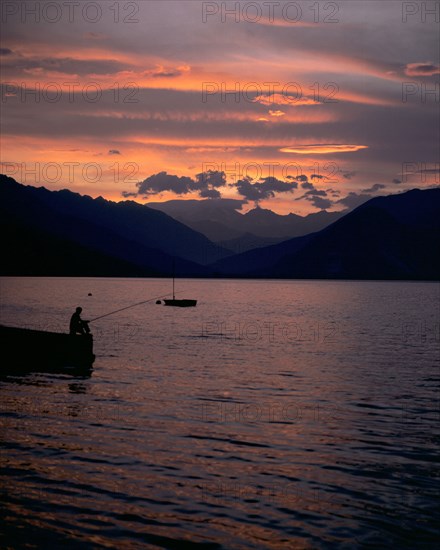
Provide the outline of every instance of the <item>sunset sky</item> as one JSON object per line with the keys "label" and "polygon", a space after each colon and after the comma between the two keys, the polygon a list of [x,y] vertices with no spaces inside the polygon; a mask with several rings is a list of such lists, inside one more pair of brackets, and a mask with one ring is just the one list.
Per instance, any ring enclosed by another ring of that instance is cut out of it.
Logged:
{"label": "sunset sky", "polygon": [[127,197],[141,202],[210,197],[247,199],[249,209],[257,203],[278,212],[305,214],[323,209],[338,210],[356,206],[371,196],[439,185],[439,55],[438,38],[440,10],[439,2],[361,1],[315,2],[204,2],[198,1],[60,2],[57,10],[54,2],[16,2],[2,1],[2,96],[1,171],[22,182],[121,201]]}

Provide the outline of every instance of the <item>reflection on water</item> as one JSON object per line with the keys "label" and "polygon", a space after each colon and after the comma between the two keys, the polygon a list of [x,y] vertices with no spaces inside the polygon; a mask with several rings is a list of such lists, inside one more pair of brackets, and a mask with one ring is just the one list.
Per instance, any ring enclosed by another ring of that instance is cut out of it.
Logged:
{"label": "reflection on water", "polygon": [[68,390],[70,393],[83,394],[87,392],[87,387],[85,384],[75,383],[70,383],[72,384],[68,384]]}
{"label": "reflection on water", "polygon": [[[92,323],[97,357],[91,377],[39,373],[1,378],[2,495],[4,546],[21,547],[30,541],[38,547],[62,546],[187,548],[189,540],[194,548],[397,548],[434,547],[438,534],[435,514],[439,424],[439,350],[438,285],[429,283],[334,282],[312,281],[209,281],[181,280],[177,289],[199,301],[195,309],[168,308],[150,303]],[[6,279],[1,280],[2,309],[0,323],[65,331],[72,311],[81,304],[84,318],[93,318],[126,305],[165,294],[170,284],[162,280],[84,279]]]}

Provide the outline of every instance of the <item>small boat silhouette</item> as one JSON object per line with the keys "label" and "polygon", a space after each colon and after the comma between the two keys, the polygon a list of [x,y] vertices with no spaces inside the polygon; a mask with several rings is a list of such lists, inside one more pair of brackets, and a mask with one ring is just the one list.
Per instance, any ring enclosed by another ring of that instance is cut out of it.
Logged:
{"label": "small boat silhouette", "polygon": [[173,262],[173,298],[171,299],[163,299],[165,307],[166,306],[183,307],[195,307],[197,304],[197,300],[191,299],[176,299],[175,296],[175,270],[174,259]]}
{"label": "small boat silhouette", "polygon": [[168,306],[183,307],[195,307],[197,304],[197,300],[189,299],[175,299],[173,294],[173,299],[164,299],[164,305]]}

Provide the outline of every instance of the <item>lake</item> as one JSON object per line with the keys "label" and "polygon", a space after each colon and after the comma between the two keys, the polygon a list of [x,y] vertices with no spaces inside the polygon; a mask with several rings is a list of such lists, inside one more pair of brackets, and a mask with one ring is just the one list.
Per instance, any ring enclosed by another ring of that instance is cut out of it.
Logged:
{"label": "lake", "polygon": [[198,299],[197,308],[171,308],[155,304],[156,298],[170,292],[170,281],[160,279],[32,278],[1,278],[1,324],[66,332],[73,309],[82,305],[84,319],[91,319],[146,299],[150,302],[92,322],[96,359],[91,377],[39,373],[0,377],[1,410],[3,547],[130,548],[308,549],[321,548],[435,548],[438,541],[439,362],[439,287],[438,283],[341,281],[176,280],[177,297]]}

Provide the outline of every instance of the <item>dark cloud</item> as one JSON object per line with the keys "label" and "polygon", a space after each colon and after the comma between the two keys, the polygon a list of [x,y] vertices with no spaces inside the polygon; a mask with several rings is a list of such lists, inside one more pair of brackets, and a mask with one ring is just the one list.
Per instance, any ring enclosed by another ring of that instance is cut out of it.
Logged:
{"label": "dark cloud", "polygon": [[[111,59],[79,59],[72,57],[39,57],[19,54],[18,59],[8,60],[2,68],[10,73],[17,75],[17,71],[22,74],[38,71],[42,72],[51,71],[81,76],[92,75],[105,75],[116,74],[121,72],[132,71],[134,75],[136,70],[145,77],[157,78],[164,77],[171,78],[178,77],[190,71],[191,67],[187,65],[183,65],[178,67],[169,68],[159,65],[150,69],[139,71],[139,67],[133,65],[128,62],[123,62]],[[88,33],[87,38],[96,40],[106,38],[106,36],[99,33]],[[11,49],[3,48],[0,51],[4,55],[12,53]]]}
{"label": "dark cloud", "polygon": [[252,184],[250,178],[245,178],[241,180],[238,180],[235,185],[240,195],[244,196],[249,200],[253,200],[258,202],[262,198],[266,198],[261,196],[259,189]]}
{"label": "dark cloud", "polygon": [[215,188],[224,186],[226,182],[225,172],[209,171],[200,173],[196,175],[195,179],[185,176],[180,177],[175,175],[171,175],[164,171],[153,175],[136,184],[137,192],[122,191],[123,197],[134,197],[141,196],[146,198],[166,191],[170,191],[178,195],[187,194],[191,192],[197,192],[201,198],[221,198],[221,193]]}
{"label": "dark cloud", "polygon": [[283,181],[271,176],[271,177],[262,178],[253,184],[251,178],[244,178],[240,180],[235,184],[231,184],[231,187],[236,187],[238,193],[248,200],[258,202],[264,199],[269,199],[274,197],[276,193],[293,192],[297,187],[297,182],[288,181]]}
{"label": "dark cloud", "polygon": [[[216,199],[221,198],[221,194],[218,189],[227,185],[225,172],[212,170],[195,175],[194,179],[184,176],[181,177],[163,172],[150,176],[143,181],[136,184],[137,192],[125,191],[121,194],[125,197],[138,197],[136,196],[148,197],[166,191],[170,191],[178,195],[182,195],[192,192],[196,192],[202,198]],[[229,187],[236,189],[239,194],[247,200],[258,202],[264,199],[269,199],[274,197],[276,193],[293,192],[298,186],[297,182],[280,180],[274,177],[270,177],[262,178],[253,183],[251,178],[247,177],[229,185]],[[246,201],[237,201],[241,204]]]}
{"label": "dark cloud", "polygon": [[311,174],[310,179],[322,179],[326,177],[324,175],[316,174]]}
{"label": "dark cloud", "polygon": [[204,189],[199,192],[200,197],[205,198],[215,199],[216,198],[221,198],[221,193],[216,189]]}
{"label": "dark cloud", "polygon": [[405,70],[405,74],[409,76],[431,76],[436,74],[440,74],[440,66],[427,62],[429,63],[413,63],[407,64]]}
{"label": "dark cloud", "polygon": [[345,171],[347,172],[342,172],[342,175],[344,178],[349,180],[356,175],[356,172],[354,171]]}
{"label": "dark cloud", "polygon": [[396,184],[400,184],[403,182],[400,179],[396,178],[395,177],[392,181],[392,183]]}
{"label": "dark cloud", "polygon": [[347,196],[335,202],[341,204],[349,208],[349,209],[353,209],[362,204],[373,197],[369,194],[358,194],[354,192],[350,192]]}
{"label": "dark cloud", "polygon": [[206,186],[219,187],[226,185],[226,175],[224,171],[220,171],[208,170],[210,171],[200,173],[196,175],[196,180],[202,188]]}
{"label": "dark cloud", "polygon": [[44,71],[64,73],[65,74],[82,76],[95,74],[102,75],[112,74],[131,69],[129,64],[109,59],[77,59],[68,57],[64,58],[47,57],[38,59],[29,57],[20,56],[18,59],[14,58],[4,63],[2,69],[8,74],[12,73],[17,76],[21,74],[28,74],[37,71],[39,72]]}
{"label": "dark cloud", "polygon": [[308,180],[308,179],[307,175],[302,174],[300,175],[295,178],[298,181],[303,182],[307,182]]}
{"label": "dark cloud", "polygon": [[332,201],[328,199],[323,198],[319,196],[313,196],[308,199],[311,203],[314,206],[319,209],[324,210],[331,207],[332,205]]}
{"label": "dark cloud", "polygon": [[162,66],[157,66],[155,69],[146,71],[143,74],[150,77],[157,78],[163,77],[168,78],[173,78],[178,77],[190,70],[190,66],[184,65],[176,68],[166,68]]}
{"label": "dark cloud", "polygon": [[200,173],[195,176],[195,182],[192,190],[198,190],[200,197],[213,199],[221,197],[221,193],[216,188],[222,187],[226,185],[226,174],[222,171],[217,171],[211,170],[204,172]]}
{"label": "dark cloud", "polygon": [[311,196],[309,195],[316,196],[321,196],[326,197],[327,195],[326,191],[322,190],[312,189],[314,190],[310,190],[305,193],[305,196]]}
{"label": "dark cloud", "polygon": [[11,49],[7,48],[0,48],[0,55],[3,56],[9,55],[13,53]]}
{"label": "dark cloud", "polygon": [[307,190],[304,196],[316,195],[317,196],[327,196],[327,192],[323,190],[319,190],[315,187],[313,183],[309,182],[305,182],[301,184],[302,189],[307,189]]}
{"label": "dark cloud", "polygon": [[[331,189],[327,190],[320,190],[315,187],[312,182],[304,181],[301,184],[301,188],[307,190],[305,194],[294,200],[306,200],[311,203],[314,207],[319,209],[324,210],[331,207],[334,203],[329,199],[324,197],[328,196],[327,192],[329,191],[333,193],[335,192]],[[324,176],[320,176],[316,174],[312,174],[318,179],[326,178]],[[307,180],[307,177],[304,178]]]}
{"label": "dark cloud", "polygon": [[385,188],[386,186],[382,184],[375,184],[371,187],[366,189],[362,189],[361,192],[364,193],[372,193],[380,190]]}
{"label": "dark cloud", "polygon": [[261,186],[261,188],[269,190],[275,192],[291,192],[299,186],[296,182],[290,182],[282,181],[272,176],[270,177],[263,178],[258,182]]}
{"label": "dark cloud", "polygon": [[171,191],[176,194],[180,195],[189,193],[192,189],[195,181],[190,178],[185,176],[181,177],[174,175],[168,174],[164,171],[150,176],[141,182],[137,182],[136,186],[138,189],[136,193],[131,193],[123,192],[123,196],[143,196],[145,197],[153,195],[166,191]]}
{"label": "dark cloud", "polygon": [[300,185],[304,189],[308,189],[312,190],[315,189],[313,184],[310,182],[306,181]]}
{"label": "dark cloud", "polygon": [[108,151],[108,154],[111,155],[119,155],[121,154],[120,151],[115,149],[112,149]]}

